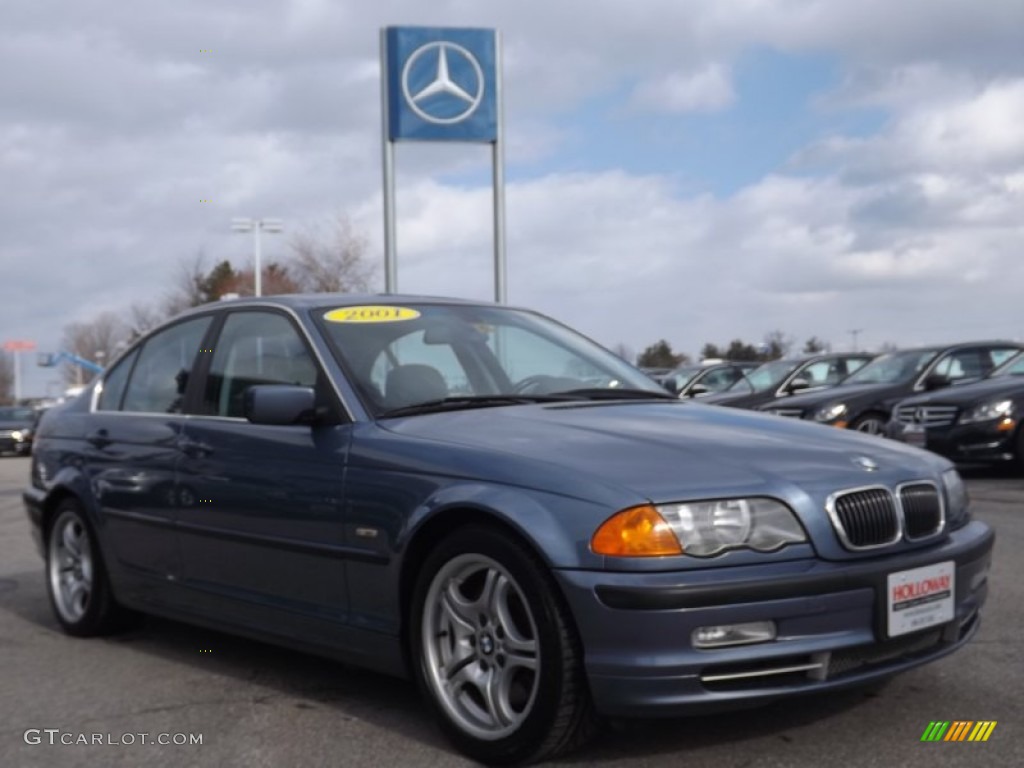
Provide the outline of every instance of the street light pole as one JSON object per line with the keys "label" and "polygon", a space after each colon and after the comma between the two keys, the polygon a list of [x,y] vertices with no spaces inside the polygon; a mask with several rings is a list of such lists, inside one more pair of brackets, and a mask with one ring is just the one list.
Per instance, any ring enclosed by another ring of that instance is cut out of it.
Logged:
{"label": "street light pole", "polygon": [[232,223],[232,230],[236,232],[244,232],[253,231],[254,237],[254,295],[258,297],[262,295],[261,239],[261,232],[280,233],[284,226],[280,219],[263,219],[233,218]]}
{"label": "street light pole", "polygon": [[852,342],[853,352],[858,352],[857,338],[863,329],[852,329],[848,331],[850,332],[852,338]]}

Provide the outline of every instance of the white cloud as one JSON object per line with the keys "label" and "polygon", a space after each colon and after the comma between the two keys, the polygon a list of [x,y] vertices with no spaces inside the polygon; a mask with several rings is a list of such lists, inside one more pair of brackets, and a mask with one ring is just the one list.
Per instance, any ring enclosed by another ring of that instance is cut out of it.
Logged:
{"label": "white cloud", "polygon": [[[459,0],[434,3],[235,0],[155,4],[38,0],[6,8],[0,39],[0,79],[0,242],[0,328],[53,348],[65,322],[161,295],[178,262],[205,248],[209,258],[248,258],[248,240],[230,236],[226,223],[234,215],[282,216],[292,225],[345,209],[380,251],[380,167],[377,44],[379,27],[392,22],[500,27],[505,40],[510,299],[539,307],[611,345],[621,340],[638,349],[662,336],[692,353],[704,342],[757,337],[775,327],[802,338],[814,334],[840,345],[850,327],[865,328],[861,343],[929,341],[978,335],[1024,336],[1019,310],[1024,236],[1024,68],[1020,45],[1024,6],[1021,0],[739,0],[729,3],[598,0],[488,4]],[[669,173],[630,174],[602,156],[587,157],[586,173],[551,173],[544,162],[570,149],[587,127],[575,110],[609,100],[618,124],[638,117],[622,107],[672,114],[725,109],[739,98],[730,79],[745,54],[762,49],[821,56],[840,69],[842,82],[814,106],[826,113],[866,107],[883,111],[886,121],[877,133],[828,136],[726,198],[679,188]],[[399,259],[402,290],[490,298],[490,191],[486,148],[399,147]],[[284,246],[276,237],[265,244],[270,257]]]}
{"label": "white cloud", "polygon": [[717,111],[732,104],[735,96],[729,76],[720,65],[708,65],[694,72],[676,72],[642,81],[634,88],[631,101],[634,107],[646,110],[672,113]]}

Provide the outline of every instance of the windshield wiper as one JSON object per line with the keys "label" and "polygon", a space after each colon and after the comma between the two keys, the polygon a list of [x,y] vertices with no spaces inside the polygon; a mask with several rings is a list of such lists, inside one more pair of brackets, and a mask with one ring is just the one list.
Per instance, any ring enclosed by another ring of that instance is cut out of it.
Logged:
{"label": "windshield wiper", "polygon": [[601,400],[628,399],[632,400],[653,399],[679,401],[678,397],[667,392],[660,392],[642,389],[628,388],[581,388],[557,392],[552,395],[564,399],[578,399]]}
{"label": "windshield wiper", "polygon": [[560,394],[552,395],[526,395],[508,394],[506,395],[457,395],[413,404],[384,411],[379,415],[384,418],[450,410],[469,409],[480,407],[490,407],[560,401],[568,399]]}

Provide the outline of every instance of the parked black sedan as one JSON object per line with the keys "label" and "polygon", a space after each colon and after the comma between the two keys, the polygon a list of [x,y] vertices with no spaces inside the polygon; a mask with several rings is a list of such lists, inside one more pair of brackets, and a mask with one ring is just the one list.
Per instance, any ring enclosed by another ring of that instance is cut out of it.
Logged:
{"label": "parked black sedan", "polygon": [[871,360],[875,356],[868,353],[833,354],[829,353],[791,359],[776,360],[763,363],[723,392],[703,398],[702,402],[739,408],[754,409],[777,398],[785,398],[800,392],[835,386]]}
{"label": "parked black sedan", "polygon": [[1014,463],[1019,471],[1024,475],[1024,351],[992,372],[988,378],[979,382],[909,398],[897,404],[887,430],[890,437],[931,450],[958,462],[969,463]]}
{"label": "parked black sedan", "polygon": [[972,342],[946,346],[926,347],[895,352],[881,355],[833,389],[773,401],[762,406],[760,410],[778,415],[812,420],[824,424],[879,435],[884,434],[893,406],[899,401],[915,393],[936,390],[955,384],[976,381],[987,375],[1021,349],[1021,345],[1013,342]]}
{"label": "parked black sedan", "polygon": [[0,408],[0,455],[6,452],[10,452],[23,456],[30,454],[37,415],[36,409],[28,406],[7,406]]}

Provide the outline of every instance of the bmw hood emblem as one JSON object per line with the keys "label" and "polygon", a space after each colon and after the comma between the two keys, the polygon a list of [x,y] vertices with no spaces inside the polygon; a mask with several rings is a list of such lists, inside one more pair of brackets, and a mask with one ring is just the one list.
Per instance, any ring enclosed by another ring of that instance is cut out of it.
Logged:
{"label": "bmw hood emblem", "polygon": [[877,462],[870,458],[865,456],[858,456],[851,459],[855,465],[868,472],[873,472],[878,470],[879,466]]}

